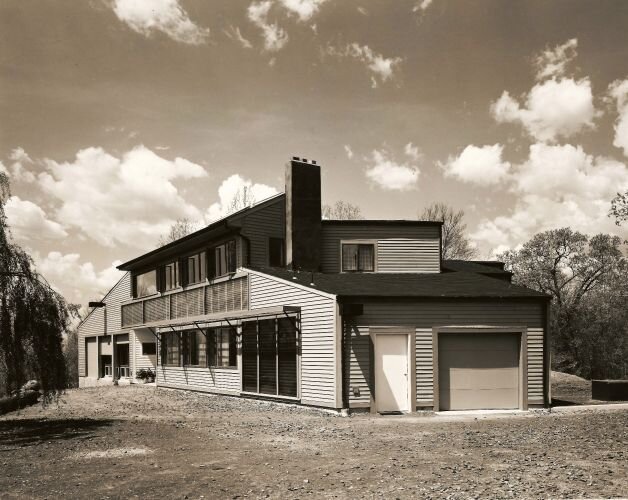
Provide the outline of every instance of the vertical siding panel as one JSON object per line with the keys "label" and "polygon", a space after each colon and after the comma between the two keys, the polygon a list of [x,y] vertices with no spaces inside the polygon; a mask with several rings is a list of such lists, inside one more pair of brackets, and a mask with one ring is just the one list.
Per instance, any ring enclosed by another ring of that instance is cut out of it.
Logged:
{"label": "vertical siding panel", "polygon": [[288,282],[257,274],[250,274],[250,309],[278,306],[301,306],[301,400],[306,403],[335,408],[336,385],[335,338],[335,299],[294,285]]}

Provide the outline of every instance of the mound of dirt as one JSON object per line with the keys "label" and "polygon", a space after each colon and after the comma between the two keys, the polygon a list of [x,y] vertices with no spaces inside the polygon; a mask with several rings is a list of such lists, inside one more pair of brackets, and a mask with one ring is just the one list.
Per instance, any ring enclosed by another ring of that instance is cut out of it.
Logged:
{"label": "mound of dirt", "polygon": [[552,397],[554,404],[584,404],[591,403],[591,382],[578,376],[556,371],[551,371]]}

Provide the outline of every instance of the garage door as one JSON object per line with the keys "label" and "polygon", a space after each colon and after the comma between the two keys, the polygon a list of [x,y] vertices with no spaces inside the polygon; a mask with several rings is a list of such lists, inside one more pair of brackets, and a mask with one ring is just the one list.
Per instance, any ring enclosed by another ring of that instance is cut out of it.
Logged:
{"label": "garage door", "polygon": [[439,393],[441,410],[486,409],[511,409],[519,407],[519,348],[520,338],[519,334],[499,333],[440,333],[438,339],[439,361]]}

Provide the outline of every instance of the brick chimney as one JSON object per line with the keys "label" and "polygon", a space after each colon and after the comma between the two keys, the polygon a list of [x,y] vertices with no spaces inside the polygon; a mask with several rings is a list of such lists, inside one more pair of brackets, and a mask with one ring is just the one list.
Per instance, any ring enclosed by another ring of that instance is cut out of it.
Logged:
{"label": "brick chimney", "polygon": [[309,162],[305,159],[294,157],[286,166],[285,180],[286,206],[286,265],[295,270],[318,271],[320,266],[321,222],[321,182],[320,167],[315,161]]}

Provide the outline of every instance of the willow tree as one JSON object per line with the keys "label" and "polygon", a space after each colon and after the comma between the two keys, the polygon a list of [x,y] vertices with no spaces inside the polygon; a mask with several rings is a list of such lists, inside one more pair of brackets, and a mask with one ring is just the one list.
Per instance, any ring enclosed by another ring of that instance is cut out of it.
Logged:
{"label": "willow tree", "polygon": [[11,240],[4,209],[10,193],[9,183],[6,174],[0,172],[0,395],[19,388],[27,379],[34,378],[40,382],[46,400],[66,388],[66,373],[62,346],[63,334],[66,329],[69,317],[66,303],[62,296],[55,292],[35,270],[33,262],[29,255]]}

